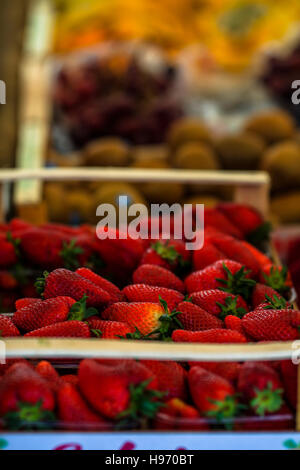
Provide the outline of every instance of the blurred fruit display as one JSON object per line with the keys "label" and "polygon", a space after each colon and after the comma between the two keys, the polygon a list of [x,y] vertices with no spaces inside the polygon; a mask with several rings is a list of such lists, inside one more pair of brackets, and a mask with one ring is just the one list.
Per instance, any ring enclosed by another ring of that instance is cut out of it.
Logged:
{"label": "blurred fruit display", "polygon": [[269,0],[250,1],[246,0],[227,0],[221,2],[217,0],[198,1],[192,0],[165,0],[161,2],[154,2],[150,0],[103,0],[99,2],[95,0],[56,0],[57,14],[55,44],[55,50],[61,53],[88,46],[108,40],[128,40],[137,39],[158,45],[171,54],[176,54],[186,47],[195,44],[202,44],[207,48],[218,64],[232,70],[239,70],[249,65],[256,51],[267,42],[281,39],[287,32],[292,24],[299,20],[300,13],[298,0],[291,0],[287,9],[284,0],[273,1]]}
{"label": "blurred fruit display", "polygon": [[[130,143],[139,144],[164,142],[166,133],[173,121],[182,115],[182,108],[178,94],[178,80],[176,68],[166,61],[156,50],[142,46],[132,47],[124,45],[108,46],[92,51],[86,51],[80,56],[72,56],[62,63],[55,77],[53,94],[54,104],[54,139],[56,138],[56,146],[60,147],[60,141],[69,140],[69,145],[74,148],[80,148],[92,140],[103,136],[110,137],[115,135]],[[122,147],[112,140],[108,140],[99,147],[92,146],[86,149],[86,162],[92,166],[96,156],[103,164],[124,165],[128,162],[126,148]],[[59,138],[59,133],[64,133],[64,140]]]}
{"label": "blurred fruit display", "polygon": [[131,430],[184,431],[281,431],[294,429],[297,388],[297,366],[288,361],[226,362],[192,362],[188,364],[171,361],[87,358],[68,368],[56,367],[46,360],[38,361],[34,364],[24,359],[10,359],[7,364],[0,366],[0,422],[2,430],[21,431],[65,430],[72,431],[110,431]]}

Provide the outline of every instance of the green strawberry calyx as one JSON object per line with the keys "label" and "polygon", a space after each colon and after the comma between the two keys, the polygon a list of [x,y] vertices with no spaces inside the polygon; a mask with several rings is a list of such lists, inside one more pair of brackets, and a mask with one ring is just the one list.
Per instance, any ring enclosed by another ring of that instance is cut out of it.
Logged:
{"label": "green strawberry calyx", "polygon": [[277,310],[286,309],[293,309],[293,306],[288,303],[283,297],[275,295],[274,293],[273,298],[266,294],[265,297],[265,299],[267,303],[268,304],[264,306],[263,309],[279,309]]}
{"label": "green strawberry calyx", "polygon": [[269,275],[265,274],[263,274],[264,279],[267,285],[269,286],[281,294],[285,294],[289,292],[290,292],[290,288],[286,283],[288,271],[287,267],[285,266],[279,268],[279,267],[272,266]]}
{"label": "green strawberry calyx", "polygon": [[121,339],[132,339],[130,340],[136,339],[134,340],[143,339],[148,339],[147,336],[148,335],[143,335],[137,327],[135,327],[135,331],[132,333],[128,333],[124,336],[115,335]]}
{"label": "green strawberry calyx", "polygon": [[12,234],[9,230],[6,234],[6,238],[8,242],[9,242],[13,245],[15,252],[15,253],[18,258],[21,256],[20,249],[21,239],[19,238],[13,238]]}
{"label": "green strawberry calyx", "polygon": [[94,336],[99,338],[102,337],[103,334],[101,330],[99,329],[90,329],[90,331]]}
{"label": "green strawberry calyx", "polygon": [[170,341],[171,339],[172,332],[177,329],[183,329],[183,325],[178,319],[177,317],[181,312],[174,310],[171,313],[168,308],[167,302],[159,296],[160,303],[164,310],[164,314],[159,317],[160,326],[148,334],[145,338],[155,335],[156,339],[166,341]]}
{"label": "green strawberry calyx", "polygon": [[277,411],[281,408],[283,404],[283,400],[282,396],[283,394],[283,390],[278,388],[279,389],[274,389],[271,382],[268,382],[267,387],[261,390],[262,389],[254,388],[255,396],[251,401],[250,404],[253,409],[258,416],[263,416],[267,413],[273,413]]}
{"label": "green strawberry calyx", "polygon": [[48,271],[44,271],[43,274],[43,276],[38,278],[37,279],[34,285],[36,285],[35,286],[37,293],[43,297],[44,290],[45,288],[46,280],[49,274],[49,272]]}
{"label": "green strawberry calyx", "polygon": [[159,241],[157,241],[151,245],[151,248],[163,259],[167,261],[171,264],[174,264],[182,257],[175,248],[174,246],[170,245],[169,245],[168,241],[164,244]]}
{"label": "green strawberry calyx", "polygon": [[225,300],[225,305],[219,302],[215,302],[220,307],[221,311],[219,315],[219,317],[223,320],[225,319],[227,315],[233,315],[238,317],[241,318],[247,313],[245,309],[242,307],[237,307],[237,304],[238,296],[233,297],[231,296],[227,296]]}
{"label": "green strawberry calyx", "polygon": [[270,240],[270,236],[272,229],[272,224],[269,222],[264,222],[261,224],[251,232],[247,234],[247,238],[246,236],[247,241],[259,249],[264,249],[269,241]]}
{"label": "green strawberry calyx", "polygon": [[129,404],[126,410],[122,411],[117,417],[118,421],[118,427],[126,427],[130,424],[136,424],[146,419],[146,420],[153,419],[157,413],[165,404],[160,400],[165,396],[165,393],[157,390],[148,388],[149,383],[154,379],[150,378],[136,385],[132,384],[129,385],[129,391],[130,395]]}
{"label": "green strawberry calyx", "polygon": [[93,307],[91,307],[87,308],[86,302],[88,297],[86,295],[82,295],[84,296],[78,301],[72,305],[69,311],[68,318],[67,318],[69,321],[72,320],[82,321],[90,317],[95,315],[99,315],[99,313],[97,309]]}
{"label": "green strawberry calyx", "polygon": [[225,425],[226,429],[232,429],[233,423],[231,419],[239,415],[243,411],[247,408],[246,405],[242,404],[238,402],[238,395],[236,394],[234,395],[228,395],[222,400],[215,400],[208,398],[208,401],[214,405],[214,409],[209,410],[205,413],[207,417],[214,418],[217,422]]}
{"label": "green strawberry calyx", "polygon": [[19,402],[17,411],[11,411],[5,414],[3,418],[5,422],[6,427],[11,430],[30,429],[48,429],[52,427],[55,420],[55,416],[53,412],[46,410],[42,410],[42,402],[41,400],[34,404],[23,402]]}
{"label": "green strawberry calyx", "polygon": [[252,279],[246,277],[250,271],[246,270],[244,266],[239,269],[234,275],[223,262],[223,268],[227,276],[227,279],[216,278],[216,280],[220,282],[224,286],[218,287],[218,289],[235,295],[239,295],[243,297],[248,302],[251,298],[252,292],[255,285],[256,285],[256,281]]}
{"label": "green strawberry calyx", "polygon": [[79,266],[78,256],[83,253],[83,248],[77,245],[76,244],[76,240],[73,239],[68,243],[64,241],[62,249],[59,254],[63,260],[64,264],[65,269],[76,270]]}

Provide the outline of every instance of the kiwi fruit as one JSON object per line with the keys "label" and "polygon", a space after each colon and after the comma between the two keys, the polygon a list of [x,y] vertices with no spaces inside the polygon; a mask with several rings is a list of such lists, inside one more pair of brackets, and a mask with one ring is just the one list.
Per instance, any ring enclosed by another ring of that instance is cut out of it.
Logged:
{"label": "kiwi fruit", "polygon": [[300,191],[294,191],[288,193],[275,196],[271,199],[271,213],[275,215],[278,219],[280,223],[291,223],[300,222],[300,213],[299,209],[300,205]]}
{"label": "kiwi fruit", "polygon": [[271,176],[273,189],[276,190],[286,189],[295,187],[296,188],[300,186],[300,145],[293,141],[285,141],[272,146],[264,153],[261,165],[261,170],[268,171]]}
{"label": "kiwi fruit", "polygon": [[212,170],[216,170],[220,167],[216,156],[213,150],[207,145],[203,143],[195,142],[189,142],[180,147],[175,153],[173,161],[174,167],[178,168],[191,170],[195,169]]}
{"label": "kiwi fruit", "polygon": [[259,135],[249,132],[243,132],[236,134],[226,135],[218,139],[215,143],[215,148],[219,156],[222,167],[229,170],[255,170],[259,166],[265,146],[264,142]]}
{"label": "kiwi fruit", "polygon": [[261,137],[267,144],[271,144],[282,140],[291,138],[295,131],[295,124],[291,116],[287,113],[281,110],[274,110],[254,115],[246,122],[245,126],[245,130],[253,132]]}
{"label": "kiwi fruit", "polygon": [[205,124],[198,119],[194,118],[183,118],[176,121],[171,128],[167,136],[167,141],[173,151],[180,146],[188,142],[194,141],[195,142],[211,142],[212,139],[210,131]]}
{"label": "kiwi fruit", "polygon": [[109,138],[104,138],[90,142],[83,150],[82,163],[83,166],[112,166],[121,167],[128,166],[131,160],[131,156],[129,147],[122,140],[115,137]]}

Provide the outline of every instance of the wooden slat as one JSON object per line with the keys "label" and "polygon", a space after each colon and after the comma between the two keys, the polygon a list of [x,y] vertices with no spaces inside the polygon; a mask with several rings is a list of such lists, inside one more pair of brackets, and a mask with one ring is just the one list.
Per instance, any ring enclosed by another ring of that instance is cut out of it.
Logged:
{"label": "wooden slat", "polygon": [[144,358],[163,360],[188,361],[234,361],[257,360],[278,360],[291,358],[293,350],[291,342],[254,343],[238,344],[215,344],[183,343],[168,343],[164,342],[117,340],[85,339],[15,338],[3,339],[6,346],[6,358],[17,357],[40,358],[44,357],[59,358],[81,358],[92,357],[115,358]]}

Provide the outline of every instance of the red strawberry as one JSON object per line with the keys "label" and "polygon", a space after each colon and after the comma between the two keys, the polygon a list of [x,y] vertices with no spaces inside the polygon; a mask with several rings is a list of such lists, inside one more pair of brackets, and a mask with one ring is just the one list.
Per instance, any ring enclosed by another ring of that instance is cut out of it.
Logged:
{"label": "red strawberry", "polygon": [[92,282],[84,278],[77,273],[61,268],[55,270],[50,273],[44,273],[44,278],[38,279],[36,285],[39,292],[43,294],[44,299],[61,296],[68,296],[76,300],[80,300],[85,294],[87,297],[87,306],[92,306],[97,307],[105,305],[111,301],[111,297],[109,293],[97,286]]}
{"label": "red strawberry", "polygon": [[205,224],[205,228],[212,227],[224,233],[232,236],[238,238],[243,238],[243,234],[239,228],[233,223],[231,221],[228,217],[216,208],[205,208],[204,218]]}
{"label": "red strawberry", "polygon": [[271,263],[271,262],[270,258],[263,253],[258,249],[250,243],[243,241],[243,245],[250,251],[256,260],[259,264],[262,269],[265,265],[267,265]]}
{"label": "red strawberry", "polygon": [[271,297],[269,298],[274,298],[274,296],[280,297],[278,293],[273,289],[270,287],[263,284],[257,283],[254,288],[253,290],[252,297],[252,304],[254,308],[255,308],[261,304],[266,302],[266,296]]}
{"label": "red strawberry", "polygon": [[110,424],[91,410],[86,403],[75,386],[69,383],[66,383],[60,387],[57,396],[58,416],[61,421],[64,428],[74,430],[89,429],[91,430],[108,429]]}
{"label": "red strawberry", "polygon": [[239,411],[239,407],[233,386],[228,380],[200,367],[195,366],[190,369],[188,376],[189,384],[191,395],[196,406],[199,411],[207,416],[213,417],[218,421],[225,419],[231,418],[237,415]]}
{"label": "red strawberry", "polygon": [[243,234],[245,236],[254,231],[258,229],[263,223],[263,219],[257,210],[252,207],[246,205],[235,203],[231,203],[227,202],[225,203],[219,203],[217,206],[217,210],[219,211],[227,217]]}
{"label": "red strawberry", "polygon": [[228,235],[223,235],[219,236],[215,236],[209,240],[216,246],[218,250],[225,254],[225,258],[231,259],[235,261],[240,263],[245,266],[251,271],[251,275],[255,276],[259,273],[260,265],[256,259],[253,255],[248,249],[244,242]]}
{"label": "red strawberry", "polygon": [[61,378],[64,382],[69,383],[75,386],[77,386],[79,382],[78,377],[77,375],[73,374],[64,374],[66,375],[62,375]]}
{"label": "red strawberry", "polygon": [[37,423],[48,422],[54,419],[52,412],[54,409],[55,403],[53,394],[46,382],[33,368],[25,363],[18,362],[12,365],[7,371],[0,381],[0,414],[4,419],[7,428],[11,429],[30,428]]}
{"label": "red strawberry", "polygon": [[297,404],[297,365],[293,364],[290,360],[280,361],[280,370],[284,386],[285,395],[286,395],[288,402],[293,409],[296,410]]}
{"label": "red strawberry", "polygon": [[214,263],[219,260],[222,260],[226,258],[226,255],[210,242],[205,242],[203,248],[193,251],[193,264],[194,270],[201,270]]}
{"label": "red strawberry", "polygon": [[12,236],[8,234],[4,234],[0,233],[0,250],[1,254],[0,265],[1,268],[8,268],[12,266],[17,263],[18,259],[17,254],[17,250],[18,240],[13,240]]}
{"label": "red strawberry", "polygon": [[177,430],[194,431],[209,430],[209,426],[207,421],[205,418],[201,417],[197,409],[178,398],[172,398],[166,402],[164,407],[162,409],[157,415],[153,425],[154,429],[165,430]]}
{"label": "red strawberry", "polygon": [[69,268],[73,268],[78,266],[78,257],[82,252],[82,250],[70,236],[55,230],[44,229],[39,227],[34,227],[25,231],[21,236],[21,243],[20,247],[24,256],[32,263],[38,266],[45,267],[53,269],[62,266]]}
{"label": "red strawberry", "polygon": [[226,328],[228,329],[237,331],[241,333],[242,334],[244,334],[244,331],[242,326],[242,322],[241,318],[238,317],[233,315],[227,315],[224,320]]}
{"label": "red strawberry", "polygon": [[86,338],[90,337],[90,331],[88,325],[84,322],[74,320],[76,321],[70,321],[57,323],[46,326],[30,332],[23,335],[26,337],[76,337]]}
{"label": "red strawberry", "polygon": [[190,367],[198,366],[203,368],[230,381],[230,382],[234,382],[237,380],[239,372],[241,366],[240,363],[234,362],[200,362],[189,362]]}
{"label": "red strawberry", "polygon": [[10,272],[6,270],[1,270],[0,273],[0,288],[4,290],[13,290],[17,288],[18,286],[18,282],[15,276]]}
{"label": "red strawberry", "polygon": [[[144,252],[145,248],[144,240],[140,239],[133,239],[125,232],[110,228],[104,227],[97,227],[97,234],[95,238],[95,249],[101,258],[101,259],[106,265],[108,273],[121,283],[125,282],[131,275],[134,270],[138,265]],[[119,269],[121,265],[123,269]],[[125,238],[119,238],[123,236]]]}
{"label": "red strawberry", "polygon": [[183,399],[183,400],[187,398],[186,381],[186,372],[181,365],[176,362],[170,361],[142,360],[141,363],[145,365],[156,377],[158,382],[158,390],[165,393],[164,399],[169,399],[174,397]]}
{"label": "red strawberry", "polygon": [[113,321],[102,320],[98,318],[90,318],[88,321],[89,326],[92,334],[103,339],[118,339],[122,337],[126,338],[127,335],[134,333],[135,329],[127,324],[123,322],[119,322]]}
{"label": "red strawberry", "polygon": [[228,315],[233,315],[241,317],[249,310],[247,304],[241,296],[237,295],[235,296],[229,293],[216,289],[212,289],[208,290],[205,290],[191,294],[190,299],[193,303],[212,314],[221,318],[224,318]]}
{"label": "red strawberry", "polygon": [[137,268],[137,269],[133,274],[133,282],[136,284],[144,284],[148,285],[153,286],[163,287],[179,291],[180,292],[184,292],[184,285],[182,281],[174,274],[168,270],[159,266],[152,265],[148,264],[143,264]]}
{"label": "red strawberry", "polygon": [[200,307],[189,302],[182,302],[178,304],[177,309],[180,313],[178,314],[177,318],[181,323],[184,329],[194,331],[206,330],[214,328],[223,328],[223,322],[219,319],[204,310]]}
{"label": "red strawberry", "polygon": [[217,288],[235,295],[242,295],[245,300],[249,297],[255,284],[253,280],[248,278],[248,273],[241,264],[230,260],[220,260],[200,271],[197,271],[189,275],[185,280],[186,290],[190,293]]}
{"label": "red strawberry", "polygon": [[20,336],[20,332],[12,321],[8,316],[0,315],[0,338],[3,337],[11,337]]}
{"label": "red strawberry", "polygon": [[100,276],[89,269],[87,268],[80,268],[75,271],[79,274],[79,275],[89,280],[102,289],[109,293],[113,302],[118,302],[123,300],[124,298],[119,288],[112,283],[106,279]]}
{"label": "red strawberry", "polygon": [[110,419],[132,419],[135,421],[140,417],[154,417],[161,404],[155,400],[162,395],[156,391],[157,381],[146,367],[140,363],[135,361],[126,361],[118,366],[108,366],[91,359],[85,359],[80,363],[78,375],[80,389],[86,399],[93,408],[104,416]]}
{"label": "red strawberry", "polygon": [[66,321],[72,306],[76,301],[69,297],[57,297],[42,301],[31,303],[27,306],[23,307],[15,312],[13,318],[14,324],[20,329],[27,332],[56,323]]}
{"label": "red strawberry", "polygon": [[15,303],[16,310],[20,310],[21,308],[26,307],[30,305],[35,303],[39,303],[41,300],[38,298],[30,298],[26,297],[26,298],[17,299]]}
{"label": "red strawberry", "polygon": [[63,383],[63,382],[58,373],[52,365],[48,361],[44,360],[38,363],[35,368],[36,372],[38,372],[47,382],[49,387],[53,392],[57,392]]}
{"label": "red strawberry", "polygon": [[178,342],[188,342],[211,343],[244,343],[248,341],[242,334],[238,332],[233,330],[219,329],[209,329],[211,330],[200,331],[196,331],[176,330],[172,333],[172,337],[173,341]]}
{"label": "red strawberry", "polygon": [[279,377],[276,371],[271,367],[264,364],[252,362],[248,361],[243,364],[240,370],[238,381],[238,389],[253,410],[258,415],[263,415],[267,412],[272,413],[279,411],[283,403],[282,395],[283,393],[282,385]]}
{"label": "red strawberry", "polygon": [[176,324],[178,326],[178,322],[176,323],[176,318],[177,312],[172,313],[170,314],[164,303],[160,304],[151,302],[138,302],[128,303],[123,302],[119,303],[115,303],[102,312],[102,319],[123,322],[133,327],[143,335],[155,335],[160,339],[168,338]]}
{"label": "red strawberry", "polygon": [[151,243],[151,246],[147,249],[142,258],[140,264],[157,265],[170,270],[174,270],[178,267],[184,267],[188,263],[189,259],[189,252],[185,248],[185,243],[181,240],[175,240],[161,240]]}
{"label": "red strawberry", "polygon": [[177,304],[184,300],[184,295],[172,289],[161,287],[151,286],[143,284],[134,284],[126,287],[122,291],[126,298],[131,302],[154,302],[159,303],[161,297],[167,304],[169,309],[172,310],[176,308]]}
{"label": "red strawberry", "polygon": [[242,325],[246,334],[258,341],[284,341],[293,340],[299,338],[299,333],[298,328],[300,324],[300,312],[291,310],[266,310],[260,309],[246,314],[242,320]]}

